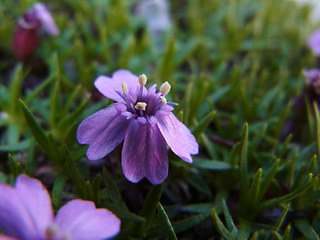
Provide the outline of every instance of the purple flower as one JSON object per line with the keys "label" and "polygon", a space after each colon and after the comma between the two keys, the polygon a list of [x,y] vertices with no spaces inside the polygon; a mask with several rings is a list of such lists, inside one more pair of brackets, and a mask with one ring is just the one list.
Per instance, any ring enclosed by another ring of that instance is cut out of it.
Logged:
{"label": "purple flower", "polygon": [[15,187],[2,183],[0,185],[0,227],[3,231],[5,236],[0,235],[0,239],[10,239],[10,238],[26,240],[55,239],[81,239],[85,240],[102,239],[112,237],[120,231],[120,220],[108,210],[104,209],[97,209],[92,201],[72,200],[60,208],[55,218],[52,209],[50,197],[46,189],[41,182],[36,179],[31,178],[24,174],[17,176]]}
{"label": "purple flower", "polygon": [[18,21],[18,25],[14,37],[14,41],[13,43],[14,51],[18,59],[23,60],[32,55],[36,49],[38,45],[39,37],[39,31],[41,28],[46,32],[51,35],[55,36],[59,34],[59,30],[56,25],[50,13],[46,8],[44,4],[40,3],[36,3],[33,7],[26,12]]}
{"label": "purple flower", "polygon": [[316,56],[320,56],[320,29],[319,29],[314,32],[314,33],[309,36],[308,41],[308,45],[312,50]]}
{"label": "purple flower", "polygon": [[94,83],[96,87],[102,94],[117,102],[87,117],[79,126],[77,132],[77,138],[80,144],[90,144],[87,153],[88,160],[97,160],[104,157],[123,141],[124,141],[122,152],[122,167],[125,177],[130,181],[136,183],[145,177],[153,184],[158,184],[164,181],[168,174],[168,160],[166,142],[173,152],[185,161],[191,163],[192,159],[190,154],[198,154],[198,143],[187,127],[176,118],[172,112],[174,103],[167,102],[166,96],[170,90],[170,85],[167,81],[161,86],[159,92],[156,91],[156,84],[148,89],[145,86],[147,79],[145,75],[141,75],[139,78],[126,70],[120,70],[115,72],[111,78],[103,76],[98,77]]}

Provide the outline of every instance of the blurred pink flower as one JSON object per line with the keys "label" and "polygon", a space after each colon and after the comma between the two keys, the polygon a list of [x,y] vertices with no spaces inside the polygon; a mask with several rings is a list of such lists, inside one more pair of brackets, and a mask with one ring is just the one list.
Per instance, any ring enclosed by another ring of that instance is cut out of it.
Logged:
{"label": "blurred pink flower", "polygon": [[24,60],[33,54],[36,49],[38,45],[39,39],[39,32],[41,29],[45,32],[51,35],[55,36],[59,34],[59,30],[56,25],[50,13],[46,8],[44,4],[40,3],[36,3],[33,7],[26,12],[20,19],[19,17],[18,23],[14,37],[13,47],[16,57],[20,60]]}

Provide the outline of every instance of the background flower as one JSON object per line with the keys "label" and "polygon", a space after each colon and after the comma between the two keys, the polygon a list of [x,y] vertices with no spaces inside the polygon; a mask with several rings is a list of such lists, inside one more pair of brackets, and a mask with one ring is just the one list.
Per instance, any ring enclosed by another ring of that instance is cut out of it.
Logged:
{"label": "background flower", "polygon": [[36,179],[31,178],[24,174],[17,176],[15,187],[1,183],[0,186],[0,227],[6,235],[20,239],[26,240],[37,239],[60,239],[64,237],[68,239],[104,239],[116,235],[120,230],[120,220],[108,210],[104,209],[96,209],[94,202],[79,200],[73,200],[64,205],[58,212],[56,217],[54,218],[50,197],[46,189],[41,182]]}

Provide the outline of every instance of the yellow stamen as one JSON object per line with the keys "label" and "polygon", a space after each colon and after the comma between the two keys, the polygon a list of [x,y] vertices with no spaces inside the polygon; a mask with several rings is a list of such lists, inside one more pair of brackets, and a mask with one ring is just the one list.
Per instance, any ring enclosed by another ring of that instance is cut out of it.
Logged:
{"label": "yellow stamen", "polygon": [[128,92],[128,88],[126,82],[122,82],[122,90],[124,94],[127,94]]}
{"label": "yellow stamen", "polygon": [[167,99],[165,97],[161,96],[160,95],[161,101],[164,105],[167,104]]}
{"label": "yellow stamen", "polygon": [[147,78],[145,74],[143,74],[139,76],[139,83],[141,86],[145,86],[147,82]]}
{"label": "yellow stamen", "polygon": [[170,92],[171,86],[167,81],[163,83],[160,87],[160,92],[164,95],[166,95]]}

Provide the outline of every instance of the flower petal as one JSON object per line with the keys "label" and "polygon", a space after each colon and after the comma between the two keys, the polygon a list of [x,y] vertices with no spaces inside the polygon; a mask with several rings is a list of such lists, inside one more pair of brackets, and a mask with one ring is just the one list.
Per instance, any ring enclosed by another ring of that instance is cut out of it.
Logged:
{"label": "flower petal", "polygon": [[89,160],[97,160],[102,158],[112,151],[113,149],[123,141],[126,131],[130,121],[128,120],[126,116],[121,115],[126,108],[123,104],[115,103],[89,116],[81,122],[77,130],[77,138],[80,144],[89,144],[89,147],[87,151],[87,156]]}
{"label": "flower petal", "polygon": [[0,183],[0,227],[5,234],[20,239],[36,239],[39,237],[36,230],[35,226],[32,220],[24,206],[20,197],[15,188],[7,184]]}
{"label": "flower petal", "polygon": [[127,70],[119,70],[115,72],[111,78],[104,76],[100,76],[95,80],[94,84],[97,89],[106,97],[118,102],[124,102],[124,100],[118,95],[116,91],[123,93],[122,92],[122,82],[124,82],[127,84],[129,93],[130,95],[130,91],[136,91],[137,87],[141,85],[139,85],[138,77]]}
{"label": "flower petal", "polygon": [[55,36],[58,35],[59,35],[59,30],[56,25],[50,13],[47,9],[44,4],[40,3],[36,3],[33,7],[33,9],[36,15],[39,19],[45,31],[50,34]]}
{"label": "flower petal", "polygon": [[312,33],[308,39],[308,45],[313,51],[316,56],[320,56],[320,29],[316,30],[313,34]]}
{"label": "flower petal", "polygon": [[16,238],[4,235],[0,235],[0,240],[18,240],[20,239]]}
{"label": "flower petal", "polygon": [[53,220],[53,212],[51,203],[51,199],[47,190],[39,180],[31,178],[24,174],[20,174],[17,178],[15,187],[17,192],[32,220],[38,233],[41,235],[44,235],[47,227]]}
{"label": "flower petal", "polygon": [[106,209],[96,209],[94,203],[90,201],[76,200],[72,200],[63,206],[58,212],[56,217],[55,222],[59,227],[61,233],[69,235],[71,239],[88,240],[98,240],[102,239],[109,238],[119,233],[120,229],[120,221],[113,213]]}
{"label": "flower petal", "polygon": [[152,184],[158,184],[164,181],[168,174],[168,161],[166,145],[165,141],[160,132],[156,123],[151,120],[151,124],[147,122],[145,118],[140,117],[136,120],[132,120],[128,128],[125,138],[122,153],[122,167],[124,174],[128,180],[135,183],[139,181],[145,176]]}
{"label": "flower petal", "polygon": [[155,116],[158,120],[157,124],[163,136],[167,143],[174,153],[184,160],[191,163],[192,161],[190,154],[197,154],[199,150],[198,144],[195,138],[187,127],[175,117],[173,113],[160,110],[158,110]]}

